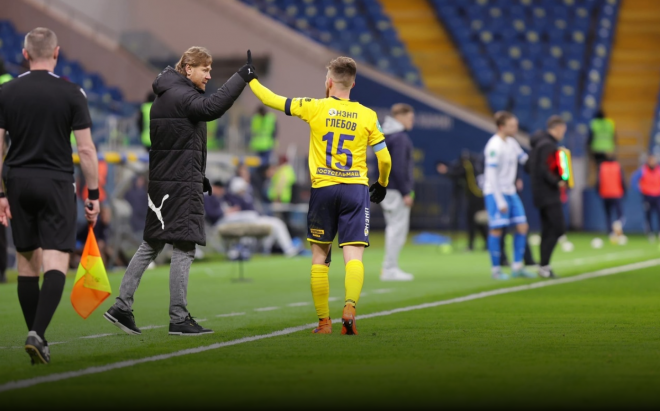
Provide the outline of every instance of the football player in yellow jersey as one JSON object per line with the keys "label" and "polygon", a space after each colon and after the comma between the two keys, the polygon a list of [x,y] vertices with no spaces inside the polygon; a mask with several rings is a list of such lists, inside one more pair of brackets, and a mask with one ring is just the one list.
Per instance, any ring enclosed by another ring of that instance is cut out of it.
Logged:
{"label": "football player in yellow jersey", "polygon": [[[265,105],[306,121],[311,126],[309,163],[312,185],[308,216],[308,239],[312,248],[311,289],[320,325],[313,332],[328,334],[332,332],[328,301],[329,295],[329,285],[328,276],[331,246],[335,236],[339,234],[339,245],[343,250],[346,271],[345,284],[345,305],[342,317],[342,334],[356,335],[355,308],[358,302],[364,280],[364,267],[362,261],[364,248],[369,245],[370,215],[370,200],[378,204],[384,199],[391,166],[391,159],[375,112],[350,99],[350,90],[354,87],[357,68],[354,60],[347,57],[338,57],[329,64],[326,79],[326,99],[288,98],[276,95],[254,79],[249,84],[253,92]],[[370,189],[368,185],[366,157],[367,146],[372,146],[378,159],[379,179]]]}

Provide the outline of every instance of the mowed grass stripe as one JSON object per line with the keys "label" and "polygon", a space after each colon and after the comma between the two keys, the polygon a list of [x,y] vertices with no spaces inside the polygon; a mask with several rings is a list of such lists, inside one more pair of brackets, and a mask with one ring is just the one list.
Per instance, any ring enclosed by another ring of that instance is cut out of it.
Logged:
{"label": "mowed grass stripe", "polygon": [[[290,327],[270,333],[258,335],[210,345],[182,350],[170,353],[153,356],[135,360],[122,361],[101,366],[90,367],[85,369],[54,374],[10,382],[0,385],[0,392],[9,391],[29,387],[48,382],[60,381],[87,375],[102,373],[113,370],[130,367],[140,364],[159,361],[245,343],[286,335],[309,329],[317,325],[313,323],[294,327]],[[455,298],[379,312],[358,316],[357,319],[365,319],[391,315],[399,313],[480,299],[487,297],[564,284],[633,271],[660,265],[660,258],[604,269],[571,277],[499,289],[477,293]]]}

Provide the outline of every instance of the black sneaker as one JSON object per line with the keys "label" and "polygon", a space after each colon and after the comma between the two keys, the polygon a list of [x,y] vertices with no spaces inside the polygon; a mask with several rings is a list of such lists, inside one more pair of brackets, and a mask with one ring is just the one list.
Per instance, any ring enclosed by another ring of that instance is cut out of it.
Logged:
{"label": "black sneaker", "polygon": [[31,358],[33,364],[49,364],[50,360],[50,355],[49,348],[47,342],[37,335],[36,331],[29,331],[27,339],[25,345],[25,350]]}
{"label": "black sneaker", "polygon": [[141,331],[136,325],[132,311],[128,311],[122,310],[114,306],[112,306],[108,311],[104,313],[104,318],[119,328],[126,333],[130,335],[140,335]]}
{"label": "black sneaker", "polygon": [[215,332],[209,329],[205,329],[196,322],[189,313],[184,321],[179,323],[170,323],[169,328],[169,335],[196,335],[211,334]]}

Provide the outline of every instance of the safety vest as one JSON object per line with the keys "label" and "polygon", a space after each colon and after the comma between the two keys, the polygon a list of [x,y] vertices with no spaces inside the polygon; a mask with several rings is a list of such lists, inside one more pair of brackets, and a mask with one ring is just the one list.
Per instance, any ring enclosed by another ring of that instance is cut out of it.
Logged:
{"label": "safety vest", "polygon": [[605,118],[601,119],[592,119],[590,126],[593,136],[591,144],[591,150],[595,153],[613,153],[615,150],[615,125],[613,120]]}
{"label": "safety vest", "polygon": [[152,102],[146,102],[141,105],[141,109],[143,117],[143,129],[141,137],[142,144],[146,147],[151,148],[150,131],[150,111],[153,104]]}
{"label": "safety vest", "polygon": [[252,117],[251,128],[251,134],[250,147],[253,152],[266,152],[271,150],[274,148],[275,144],[274,134],[276,125],[276,116],[272,113],[268,113],[263,116],[256,114]]}
{"label": "safety vest", "polygon": [[655,197],[660,196],[660,166],[657,166],[652,169],[647,165],[642,166],[642,173],[641,178],[639,182],[639,187],[642,194],[648,196],[653,196]]}
{"label": "safety vest", "polygon": [[220,148],[217,138],[218,120],[207,122],[207,150],[216,150]]}
{"label": "safety vest", "polygon": [[11,74],[7,73],[0,75],[0,84],[3,84],[13,79],[13,77]]}
{"label": "safety vest", "polygon": [[286,164],[279,167],[274,174],[271,180],[270,186],[268,190],[268,198],[272,201],[278,200],[282,203],[290,203],[292,199],[292,188],[296,181],[296,177],[294,169],[291,165]]}
{"label": "safety vest", "polygon": [[609,199],[622,198],[624,194],[623,185],[621,179],[621,167],[619,163],[615,161],[606,161],[601,163],[599,173],[599,193],[601,197]]}

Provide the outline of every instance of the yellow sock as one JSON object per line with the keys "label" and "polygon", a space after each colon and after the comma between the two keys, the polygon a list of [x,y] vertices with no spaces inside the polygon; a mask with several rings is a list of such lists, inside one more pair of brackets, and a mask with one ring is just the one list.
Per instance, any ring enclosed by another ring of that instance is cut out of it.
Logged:
{"label": "yellow sock", "polygon": [[350,304],[356,306],[359,300],[364,280],[364,267],[362,261],[358,260],[350,260],[346,265],[345,288],[345,300],[346,304]]}
{"label": "yellow sock", "polygon": [[329,267],[325,265],[321,265],[313,264],[311,271],[311,289],[315,307],[319,319],[329,318],[329,282],[328,277]]}

